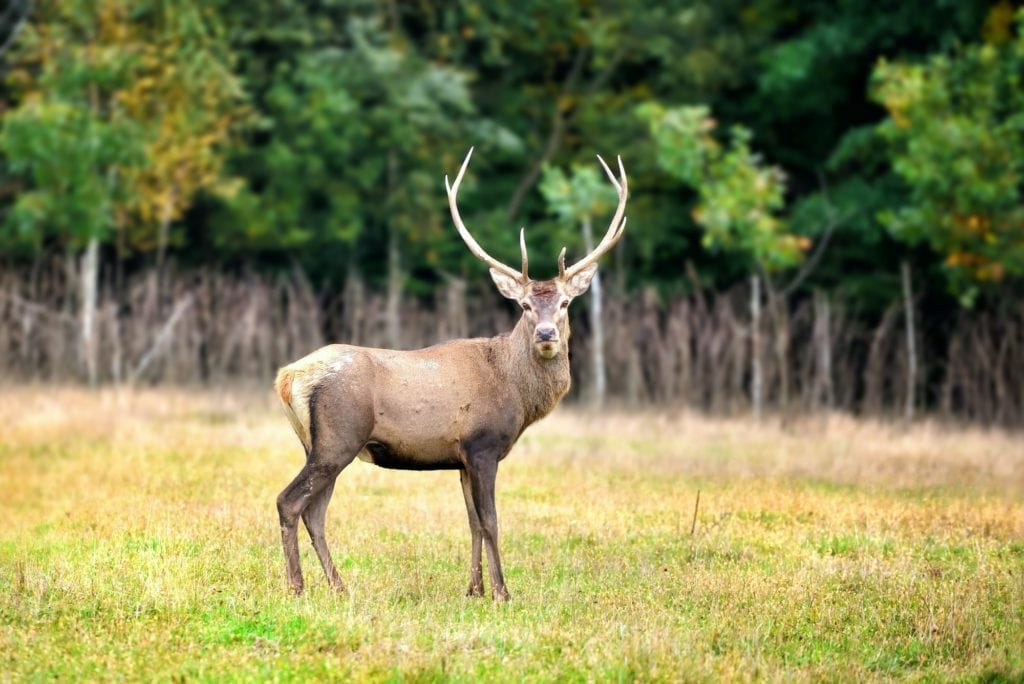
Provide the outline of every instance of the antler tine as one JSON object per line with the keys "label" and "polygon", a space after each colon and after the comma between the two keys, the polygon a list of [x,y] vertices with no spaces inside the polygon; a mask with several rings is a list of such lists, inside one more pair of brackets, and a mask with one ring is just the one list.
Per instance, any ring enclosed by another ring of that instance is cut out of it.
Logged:
{"label": "antler tine", "polygon": [[[618,192],[619,191],[621,194],[621,187],[618,181],[613,174],[606,163],[600,155],[596,155],[607,176]],[[621,157],[619,157],[619,163],[621,169]],[[624,170],[623,172],[622,171],[624,177]]]}
{"label": "antler tine", "polygon": [[621,178],[617,179],[599,154],[597,157],[608,177],[618,192],[619,198],[618,205],[604,237],[593,251],[575,264],[566,269],[564,265],[564,247],[559,259],[559,270],[561,279],[568,279],[575,275],[605,254],[618,242],[624,231],[626,220],[624,215],[628,193],[628,183],[626,174],[620,155],[617,159]]}
{"label": "antler tine", "polygon": [[449,183],[448,176],[445,174],[445,183],[451,215],[457,231],[470,250],[472,254],[484,262],[491,268],[503,273],[521,282],[527,282],[527,261],[524,232],[521,230],[520,241],[522,256],[522,269],[521,273],[490,256],[477,242],[472,236],[462,221],[457,205],[456,197],[458,190],[474,149],[472,146],[468,151],[453,185]]}
{"label": "antler tine", "polygon": [[525,227],[522,227],[520,233],[520,241],[522,278],[524,282],[528,280],[528,258],[525,237]]}

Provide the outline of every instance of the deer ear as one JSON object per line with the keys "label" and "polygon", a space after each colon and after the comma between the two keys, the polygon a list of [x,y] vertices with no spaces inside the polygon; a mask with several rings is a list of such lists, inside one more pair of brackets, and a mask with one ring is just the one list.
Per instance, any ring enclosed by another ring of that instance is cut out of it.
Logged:
{"label": "deer ear", "polygon": [[598,268],[598,263],[594,263],[587,266],[564,282],[563,289],[564,293],[570,297],[576,297],[587,291]]}
{"label": "deer ear", "polygon": [[517,301],[521,300],[525,296],[525,292],[522,283],[504,273],[492,268],[490,272],[492,278],[499,291],[504,297]]}

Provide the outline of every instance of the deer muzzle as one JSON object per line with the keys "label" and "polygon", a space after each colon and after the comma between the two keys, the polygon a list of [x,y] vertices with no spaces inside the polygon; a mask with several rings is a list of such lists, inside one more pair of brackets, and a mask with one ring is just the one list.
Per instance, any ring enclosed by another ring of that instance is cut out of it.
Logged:
{"label": "deer muzzle", "polygon": [[560,340],[558,330],[553,324],[541,324],[536,327],[534,333],[534,344],[541,358],[550,359],[558,355]]}

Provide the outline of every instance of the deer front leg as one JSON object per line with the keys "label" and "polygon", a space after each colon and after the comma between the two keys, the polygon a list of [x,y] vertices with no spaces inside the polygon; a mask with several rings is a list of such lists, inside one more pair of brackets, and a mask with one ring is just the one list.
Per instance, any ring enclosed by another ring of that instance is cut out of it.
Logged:
{"label": "deer front leg", "polygon": [[481,555],[483,534],[480,521],[476,511],[469,472],[464,468],[460,473],[461,486],[464,496],[472,539],[471,546],[470,580],[467,591],[467,596],[484,596]]}
{"label": "deer front leg", "polygon": [[495,501],[495,484],[497,468],[497,458],[493,456],[470,458],[469,471],[473,498],[482,531],[488,558],[488,567],[492,590],[493,600],[508,601],[511,597],[505,586],[500,559],[498,541],[498,524]]}

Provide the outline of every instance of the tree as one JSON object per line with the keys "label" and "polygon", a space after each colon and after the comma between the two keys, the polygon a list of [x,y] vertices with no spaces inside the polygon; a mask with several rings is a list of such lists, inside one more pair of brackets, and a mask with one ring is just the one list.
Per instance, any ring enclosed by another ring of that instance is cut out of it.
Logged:
{"label": "tree", "polygon": [[966,305],[972,303],[982,287],[1024,273],[1024,178],[1024,11],[1017,14],[1017,31],[993,31],[989,42],[967,46],[949,55],[934,55],[921,64],[880,60],[873,75],[872,96],[886,107],[889,116],[878,126],[878,132],[890,147],[893,169],[906,186],[905,198],[897,207],[881,212],[879,218],[896,237],[911,243],[926,242],[941,256],[950,287]]}
{"label": "tree", "polygon": [[[748,262],[751,274],[751,331],[752,339],[751,402],[755,417],[760,415],[763,401],[759,335],[760,319],[760,283],[765,283],[775,326],[775,348],[781,374],[780,403],[784,411],[788,402],[788,324],[782,295],[772,281],[773,275],[800,262],[810,242],[808,238],[788,232],[786,222],[778,215],[784,207],[785,177],[779,168],[766,165],[750,148],[751,133],[741,126],[731,127],[728,145],[723,145],[712,135],[716,124],[705,106],[666,108],[654,102],[638,107],[637,113],[648,125],[655,142],[658,164],[673,176],[685,182],[697,192],[697,202],[692,213],[694,220],[704,228],[703,242],[706,248],[734,251]],[[793,282],[783,292],[793,291]]]}
{"label": "tree", "polygon": [[116,37],[123,29],[123,18],[104,11],[95,16],[78,2],[39,8],[44,17],[23,33],[19,64],[11,78],[20,85],[20,104],[4,118],[0,134],[0,145],[11,171],[25,180],[29,188],[19,194],[5,224],[17,241],[28,242],[37,250],[54,241],[66,250],[69,282],[75,280],[72,254],[82,251],[79,297],[81,324],[80,349],[89,382],[94,384],[97,379],[95,318],[100,244],[110,237],[120,209],[130,195],[124,171],[144,166],[141,129],[138,123],[121,114],[116,96],[131,80],[132,59],[116,44]]}
{"label": "tree", "polygon": [[234,129],[248,117],[239,79],[234,73],[218,15],[198,4],[156,1],[145,4],[106,1],[106,11],[121,14],[120,48],[132,56],[131,80],[117,93],[117,104],[123,115],[139,123],[144,131],[147,165],[125,169],[134,192],[129,208],[131,217],[129,242],[140,249],[156,249],[158,267],[162,266],[170,238],[170,224],[181,217],[199,191],[219,192],[231,196],[238,184],[222,176],[225,151]]}
{"label": "tree", "polygon": [[469,73],[423,56],[416,41],[404,32],[397,5],[361,2],[320,8],[299,8],[287,18],[287,30],[272,30],[246,9],[238,21],[255,23],[234,39],[259,43],[267,51],[269,64],[254,54],[243,64],[261,118],[250,143],[232,158],[231,168],[247,179],[247,188],[214,220],[220,244],[233,249],[241,237],[245,243],[268,249],[302,249],[303,259],[329,273],[342,269],[356,270],[365,263],[367,275],[386,274],[383,283],[388,293],[386,318],[391,344],[402,347],[399,305],[409,272],[426,267],[440,272],[465,259],[451,247],[440,180],[474,141],[499,149],[516,144],[515,138],[477,114],[471,95]]}
{"label": "tree", "polygon": [[117,232],[119,253],[127,246],[158,250],[158,262],[162,262],[171,220],[179,218],[198,190],[221,184],[222,144],[239,114],[240,92],[216,40],[216,16],[193,5],[157,0],[141,3],[124,0],[105,0],[98,6],[86,2],[42,3],[19,48],[12,77],[21,103],[3,120],[0,143],[11,171],[25,179],[30,188],[19,195],[6,223],[38,249],[53,239],[70,253],[84,249],[81,266],[82,355],[91,383],[96,380],[95,309],[101,244]]}

